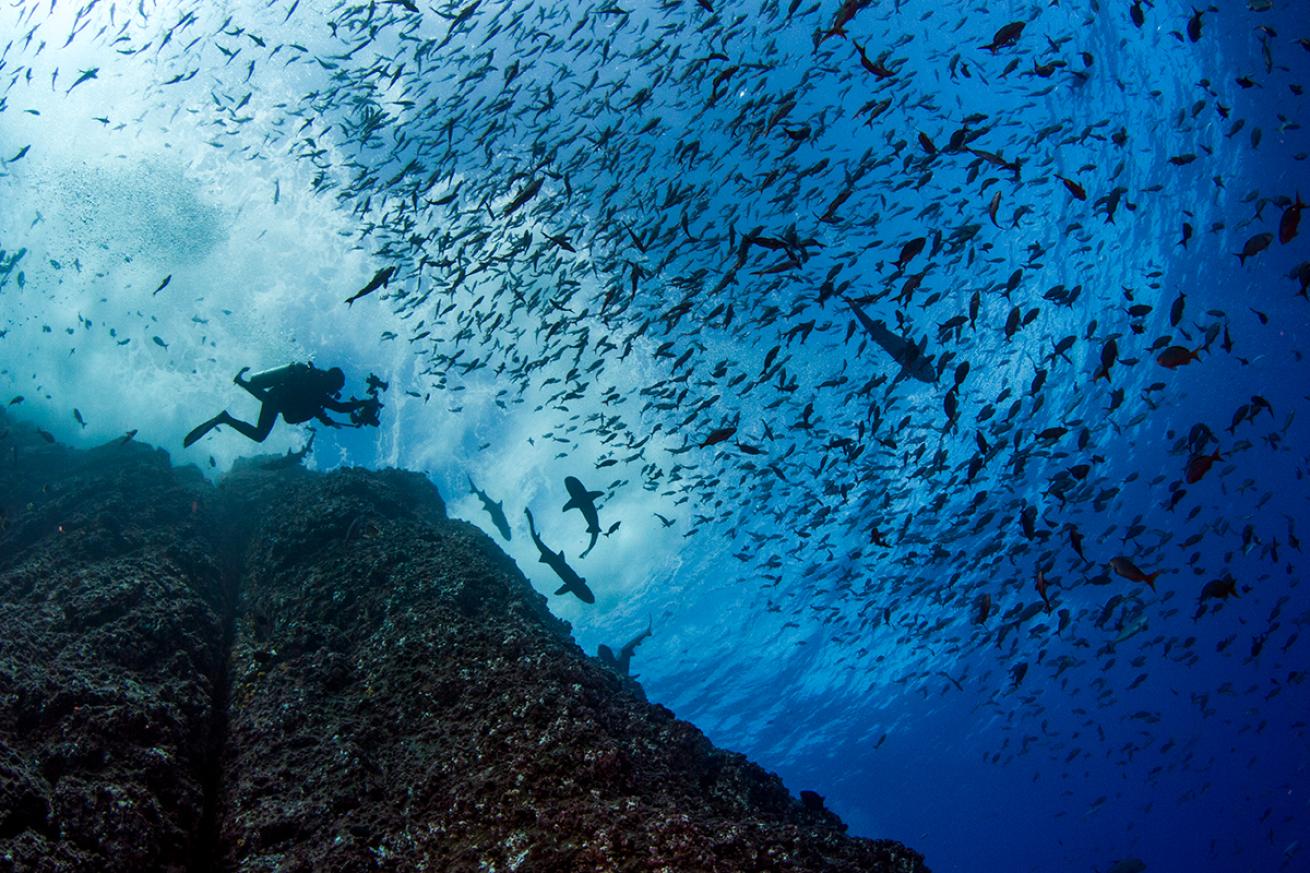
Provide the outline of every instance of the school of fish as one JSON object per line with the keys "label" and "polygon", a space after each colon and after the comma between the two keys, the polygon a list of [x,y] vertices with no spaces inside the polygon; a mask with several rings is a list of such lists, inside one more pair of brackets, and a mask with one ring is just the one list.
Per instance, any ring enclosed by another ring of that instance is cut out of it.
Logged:
{"label": "school of fish", "polygon": [[[605,579],[579,576],[588,553],[613,547],[599,517],[609,496],[640,488],[662,501],[655,516],[621,521],[726,543],[719,572],[743,590],[738,620],[775,621],[778,656],[835,662],[840,694],[972,694],[1009,732],[987,761],[1039,760],[1055,771],[1094,758],[1126,767],[1141,749],[1173,747],[1156,711],[1118,702],[1165,660],[1202,674],[1215,659],[1258,661],[1260,693],[1275,696],[1304,682],[1306,606],[1297,603],[1310,462],[1294,407],[1310,388],[1292,339],[1310,323],[1310,252],[1299,226],[1309,180],[1302,89],[1310,63],[1310,23],[1293,32],[1270,25],[1271,0],[1196,9],[1179,3],[934,4],[861,0],[506,2],[267,2],[250,8],[89,0],[56,19],[56,0],[18,0],[0,14],[0,118],[106,84],[113,69],[59,66],[59,51],[86,41],[113,49],[114,63],[152,68],[159,117],[184,111],[234,163],[291,160],[308,169],[313,192],[353,217],[376,274],[364,284],[324,289],[323,307],[386,308],[396,323],[377,342],[408,340],[422,368],[408,395],[459,410],[463,390],[489,390],[505,416],[530,415],[573,467],[559,501],[586,519],[586,551],[573,513],[545,517],[471,487],[504,540],[525,515],[542,560],[584,604],[604,599]],[[1241,162],[1266,156],[1301,170],[1306,186],[1234,190]],[[752,693],[716,672],[716,695],[687,691],[707,718],[741,708]],[[1037,737],[1052,700],[1033,687],[1057,689],[1084,734]],[[1262,603],[1260,623],[1227,625],[1218,646],[1197,644],[1195,627],[1223,622],[1241,600]],[[0,240],[0,300],[37,267],[9,240]],[[1171,92],[1149,74],[1162,57],[1194,74]],[[1225,689],[1173,679],[1203,715]],[[28,148],[0,155],[0,183],[21,184]],[[1223,30],[1242,33],[1248,56],[1219,58]],[[1121,690],[1102,674],[1128,661],[1141,677]],[[136,124],[108,103],[105,133]],[[148,296],[165,301],[178,290],[170,272]],[[1250,102],[1277,91],[1281,112]],[[1155,125],[1128,124],[1149,106]],[[659,620],[642,658],[661,644]],[[801,718],[792,736],[822,728]]]}

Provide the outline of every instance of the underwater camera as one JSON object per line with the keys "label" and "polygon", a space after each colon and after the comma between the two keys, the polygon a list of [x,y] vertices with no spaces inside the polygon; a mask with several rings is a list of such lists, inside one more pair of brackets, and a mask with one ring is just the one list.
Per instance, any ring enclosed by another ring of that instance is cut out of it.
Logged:
{"label": "underwater camera", "polygon": [[379,392],[388,390],[389,383],[382,381],[375,374],[370,373],[366,381],[368,398],[362,401],[360,406],[351,411],[350,416],[352,424],[357,427],[380,426],[379,413],[383,405],[378,396]]}

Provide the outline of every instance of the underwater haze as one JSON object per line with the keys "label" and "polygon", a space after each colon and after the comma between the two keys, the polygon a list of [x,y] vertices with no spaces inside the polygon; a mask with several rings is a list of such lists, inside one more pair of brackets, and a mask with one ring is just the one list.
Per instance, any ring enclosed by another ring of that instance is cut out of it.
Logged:
{"label": "underwater haze", "polygon": [[[972,2],[909,0],[704,0],[248,2],[6,0],[0,17],[0,403],[61,441],[89,447],[130,433],[217,477],[240,456],[304,448],[310,430],[281,422],[261,445],[222,425],[184,449],[183,435],[221,410],[253,423],[260,408],[232,377],[301,360],[346,371],[345,396],[364,397],[369,373],[388,383],[377,428],[315,428],[309,466],[397,466],[426,472],[457,514],[482,526],[513,556],[589,653],[651,632],[630,663],[649,696],[802,789],[818,791],[857,835],[895,838],[921,851],[934,871],[1310,871],[1305,555],[1310,491],[1310,230],[1298,225],[1310,184],[1304,86],[1310,79],[1310,15],[1305,0]],[[595,595],[587,604],[539,556],[524,514]],[[568,476],[595,496],[595,525],[569,503]],[[509,536],[500,533],[473,486],[504,507]]]}

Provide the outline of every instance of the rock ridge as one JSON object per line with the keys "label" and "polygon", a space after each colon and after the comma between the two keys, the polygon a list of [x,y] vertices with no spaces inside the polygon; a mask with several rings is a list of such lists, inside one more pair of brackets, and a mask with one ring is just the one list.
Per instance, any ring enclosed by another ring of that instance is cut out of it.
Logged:
{"label": "rock ridge", "polygon": [[924,871],[920,856],[896,842],[853,838],[822,804],[793,799],[777,776],[712,743],[581,650],[510,558],[476,526],[449,518],[436,487],[419,473],[349,469],[317,474],[269,457],[242,462],[214,487],[195,468],[173,469],[165,452],[129,441],[80,452],[44,439],[34,428],[0,416],[0,805],[0,871],[420,871]]}

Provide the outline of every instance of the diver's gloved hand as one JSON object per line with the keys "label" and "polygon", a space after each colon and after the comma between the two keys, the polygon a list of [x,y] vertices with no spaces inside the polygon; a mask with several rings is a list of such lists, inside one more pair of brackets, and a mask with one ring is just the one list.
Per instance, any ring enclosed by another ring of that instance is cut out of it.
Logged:
{"label": "diver's gloved hand", "polygon": [[247,366],[242,368],[234,378],[234,384],[241,386],[247,383],[245,379],[243,378],[245,373],[249,371],[250,367]]}

